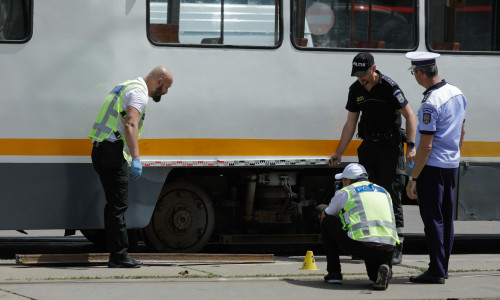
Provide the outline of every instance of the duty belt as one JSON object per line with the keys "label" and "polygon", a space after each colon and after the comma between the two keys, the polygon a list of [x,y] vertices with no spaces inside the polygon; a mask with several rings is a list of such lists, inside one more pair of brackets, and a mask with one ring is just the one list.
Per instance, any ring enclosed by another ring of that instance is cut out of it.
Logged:
{"label": "duty belt", "polygon": [[362,138],[363,140],[372,141],[387,141],[388,139],[386,135],[387,134],[377,133],[373,133],[369,134],[365,134]]}
{"label": "duty belt", "polygon": [[364,140],[371,141],[387,141],[391,140],[396,137],[395,133],[371,133],[363,135],[362,139]]}

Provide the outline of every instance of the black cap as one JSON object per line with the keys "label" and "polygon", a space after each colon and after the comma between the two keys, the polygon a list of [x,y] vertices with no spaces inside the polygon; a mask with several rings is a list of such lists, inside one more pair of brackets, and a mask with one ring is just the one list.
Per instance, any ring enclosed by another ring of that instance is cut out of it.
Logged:
{"label": "black cap", "polygon": [[374,58],[370,53],[366,52],[361,52],[356,55],[353,60],[352,65],[352,69],[351,76],[360,77],[364,76],[365,75],[367,70],[374,65]]}

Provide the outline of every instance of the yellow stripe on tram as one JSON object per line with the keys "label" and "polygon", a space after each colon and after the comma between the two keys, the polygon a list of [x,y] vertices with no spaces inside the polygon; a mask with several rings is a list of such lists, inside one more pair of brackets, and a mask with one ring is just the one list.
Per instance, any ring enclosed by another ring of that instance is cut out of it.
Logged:
{"label": "yellow stripe on tram", "polygon": [[[290,140],[268,139],[144,139],[139,142],[141,155],[146,156],[328,156],[332,154],[338,145],[339,140]],[[89,156],[92,148],[90,139],[0,139],[0,155],[27,156]],[[465,142],[462,151],[462,157],[500,157],[500,142]],[[357,156],[357,149],[361,140],[354,140],[350,144],[343,156]]]}

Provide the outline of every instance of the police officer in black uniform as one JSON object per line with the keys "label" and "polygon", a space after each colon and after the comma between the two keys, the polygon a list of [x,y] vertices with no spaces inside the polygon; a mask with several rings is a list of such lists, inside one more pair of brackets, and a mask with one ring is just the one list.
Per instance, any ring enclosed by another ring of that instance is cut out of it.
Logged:
{"label": "police officer in black uniform", "polygon": [[[407,141],[406,162],[410,164],[414,162],[415,151],[416,117],[396,82],[376,69],[373,56],[367,52],[362,52],[357,54],[353,60],[351,76],[357,77],[357,81],[350,86],[347,104],[348,116],[342,131],[341,139],[335,152],[330,158],[329,166],[340,164],[343,154],[353,137],[358,122],[358,137],[363,140],[361,144],[357,150],[359,161],[367,170],[371,181],[385,188],[390,194],[392,198],[397,230],[401,244],[394,249],[393,264],[399,264],[402,260],[402,248],[404,236],[404,221],[401,197],[404,186],[405,160],[402,142]],[[407,136],[401,128],[401,114],[405,117],[406,122]]]}

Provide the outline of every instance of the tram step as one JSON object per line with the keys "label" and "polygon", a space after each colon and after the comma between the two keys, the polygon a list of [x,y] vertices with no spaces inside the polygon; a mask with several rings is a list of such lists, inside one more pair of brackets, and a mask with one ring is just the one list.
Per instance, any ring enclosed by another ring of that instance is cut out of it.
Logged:
{"label": "tram step", "polygon": [[[217,264],[232,263],[230,264],[245,263],[274,263],[274,254],[213,254],[191,253],[131,253],[130,256],[135,259],[140,260],[146,265],[182,264],[197,264],[202,263]],[[16,264],[30,265],[37,264],[107,264],[110,253],[85,253],[83,254],[32,254],[26,255],[16,254]]]}

